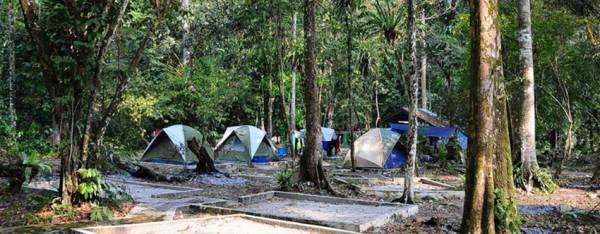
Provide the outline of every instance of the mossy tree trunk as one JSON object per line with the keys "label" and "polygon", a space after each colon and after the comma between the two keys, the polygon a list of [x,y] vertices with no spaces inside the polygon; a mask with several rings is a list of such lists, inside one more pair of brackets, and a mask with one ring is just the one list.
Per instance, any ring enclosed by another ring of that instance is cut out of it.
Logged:
{"label": "mossy tree trunk", "polygon": [[506,115],[505,106],[497,106],[504,95],[496,95],[496,92],[503,93],[503,89],[496,90],[494,87],[502,82],[502,62],[500,50],[500,35],[498,5],[498,0],[472,0],[470,4],[471,14],[470,18],[471,28],[471,80],[472,117],[470,129],[470,140],[468,152],[464,212],[461,227],[463,233],[495,233],[494,206],[494,191],[496,184],[504,183],[507,178],[501,173],[494,175],[495,170],[501,170],[494,167],[494,160],[500,158],[508,160],[510,156],[510,146],[506,145],[508,141]]}

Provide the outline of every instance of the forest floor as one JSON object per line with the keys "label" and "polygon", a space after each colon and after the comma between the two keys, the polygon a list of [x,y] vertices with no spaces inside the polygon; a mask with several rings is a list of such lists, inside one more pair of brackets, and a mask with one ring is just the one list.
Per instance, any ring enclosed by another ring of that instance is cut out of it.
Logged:
{"label": "forest floor", "polygon": [[[594,233],[600,231],[600,189],[588,184],[589,174],[575,168],[570,168],[560,180],[561,189],[553,194],[547,194],[537,191],[528,194],[519,190],[516,196],[519,210],[522,217],[522,231],[529,233]],[[273,180],[273,175],[282,168],[281,164],[252,167],[227,165],[219,169],[231,173],[231,177],[217,176],[199,176],[188,182],[180,183],[160,183],[136,179],[136,181],[168,186],[179,186],[197,190],[193,196],[215,199],[235,200],[240,196],[278,189]],[[463,196],[435,196],[423,195],[418,198],[419,212],[415,216],[390,223],[385,226],[373,229],[370,233],[450,233],[457,232],[460,226],[463,202]],[[48,207],[56,193],[41,190],[24,189],[24,192],[15,196],[0,192],[0,227],[7,227],[38,223],[46,224],[72,222],[88,222],[84,212],[71,220],[58,218],[49,216]],[[391,192],[381,193],[364,192],[364,188],[375,187],[393,188],[402,187],[401,172],[361,171],[352,174],[346,170],[335,169],[338,162],[326,162],[334,190],[341,194],[350,198],[378,201],[389,201],[398,197],[398,193]],[[463,180],[460,172],[461,168],[442,170],[434,166],[421,171],[420,178],[428,178],[454,186],[456,189],[440,188],[427,184],[417,183],[417,190],[422,191],[436,190],[443,194],[447,191],[459,193],[463,186]],[[107,224],[135,222],[145,222],[163,219],[165,217],[147,217],[123,222],[112,222]],[[296,187],[296,192],[319,194],[326,193],[300,185],[300,191]],[[125,179],[134,179],[123,175],[110,175],[110,180]],[[166,172],[178,171],[178,167],[167,167],[157,166]],[[336,182],[335,178],[343,178],[350,183]],[[125,218],[127,214],[117,212],[116,216]],[[176,207],[185,203],[171,203]],[[177,213],[174,218],[182,218]],[[172,211],[171,206],[164,209]],[[0,188],[4,185],[0,181]],[[64,228],[59,225],[57,229]]]}

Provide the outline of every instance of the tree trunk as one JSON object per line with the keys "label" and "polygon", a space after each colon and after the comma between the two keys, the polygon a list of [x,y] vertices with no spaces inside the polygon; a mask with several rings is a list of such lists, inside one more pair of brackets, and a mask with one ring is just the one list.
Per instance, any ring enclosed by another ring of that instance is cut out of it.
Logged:
{"label": "tree trunk", "polygon": [[346,53],[347,65],[346,77],[348,84],[348,96],[350,104],[348,112],[349,116],[348,125],[350,133],[350,156],[352,172],[356,170],[355,163],[354,135],[354,127],[353,120],[354,106],[353,93],[352,82],[353,78],[352,63],[352,29],[351,14],[349,9],[345,16],[345,25],[347,30],[346,45],[347,49]]}
{"label": "tree trunk", "polygon": [[[295,134],[296,126],[296,72],[297,68],[296,63],[296,57],[295,52],[292,56],[292,69],[291,80],[290,115],[290,134]],[[292,18],[292,42],[295,43],[297,35],[297,12],[294,12]],[[293,146],[292,147],[292,162],[294,162],[296,154],[296,141],[299,140],[294,137],[295,141],[292,141]]]}
{"label": "tree trunk", "polygon": [[195,137],[187,142],[187,144],[189,148],[198,158],[198,162],[195,171],[199,174],[211,174],[219,171],[215,167],[213,159],[209,156],[209,154],[206,149],[207,148],[201,147],[198,143],[198,141]]}
{"label": "tree trunk", "polygon": [[[427,96],[427,57],[426,46],[427,46],[426,39],[426,35],[425,30],[423,30],[421,35],[422,46],[421,44],[422,49],[421,56],[421,80],[420,78],[421,84],[421,108],[426,109],[427,109],[427,101],[428,103]],[[426,11],[422,10],[421,15],[421,19],[423,24],[425,24],[425,12]]]}
{"label": "tree trunk", "polygon": [[[492,202],[490,207],[494,207],[494,195],[496,200],[509,201],[513,201],[516,199],[512,193],[515,189],[513,177],[512,156],[511,144],[510,137],[507,99],[503,75],[502,73],[496,77],[495,84],[496,85],[495,100],[496,109],[495,116],[495,151],[494,158],[490,165],[493,169],[493,176],[494,186],[488,191],[492,193],[492,198],[487,198],[492,201]],[[501,220],[497,219],[495,220],[500,223],[495,225],[495,231],[499,233],[510,233],[509,226],[508,219]],[[516,212],[511,209],[507,209],[507,218],[512,219],[517,215]],[[497,190],[501,192],[497,194],[493,194]],[[489,213],[493,214],[493,211]]]}
{"label": "tree trunk", "polygon": [[497,0],[470,0],[471,43],[471,78],[472,119],[468,153],[464,210],[461,227],[463,233],[495,233],[494,216],[494,186],[493,161],[496,150],[494,146],[498,132],[494,131],[496,126],[495,107],[494,83],[502,74],[502,63],[500,51],[500,36],[498,6]]}
{"label": "tree trunk", "polygon": [[282,19],[283,16],[281,12],[279,12],[276,19],[277,27],[277,36],[276,40],[278,45],[277,52],[278,71],[279,77],[279,88],[281,101],[281,105],[284,116],[285,123],[287,127],[288,132],[292,132],[291,127],[290,116],[290,112],[285,93],[286,93],[284,75],[284,63],[283,59],[284,53],[284,35]]}
{"label": "tree trunk", "polygon": [[94,74],[92,78],[90,99],[82,137],[80,159],[82,164],[88,164],[89,144],[91,137],[92,122],[96,107],[98,91],[102,80],[106,54],[120,23],[119,23],[126,11],[128,4],[128,0],[124,0],[117,15],[107,26],[99,46],[97,46],[98,51],[95,60],[96,62],[94,70]]}
{"label": "tree trunk", "polygon": [[273,94],[273,82],[271,77],[269,77],[266,104],[266,112],[265,125],[265,129],[267,133],[267,136],[272,137],[273,135],[273,118],[274,104],[275,98]]}
{"label": "tree trunk", "polygon": [[8,38],[7,42],[8,46],[8,72],[9,104],[10,123],[11,129],[11,137],[15,140],[17,129],[17,116],[15,106],[16,97],[15,82],[16,77],[15,70],[15,32],[13,6],[13,0],[8,0],[7,8],[8,28]]}
{"label": "tree trunk", "polygon": [[303,88],[305,108],[306,132],[306,145],[300,163],[300,179],[304,181],[309,181],[314,183],[320,188],[323,177],[321,165],[322,155],[321,139],[322,139],[320,128],[320,118],[319,89],[316,81],[315,66],[316,54],[315,15],[317,0],[304,0],[304,35],[305,39],[304,54],[304,67]]}
{"label": "tree trunk", "polygon": [[163,6],[157,5],[155,7],[156,17],[153,22],[151,28],[145,32],[144,36],[127,69],[128,73],[125,77],[120,77],[113,96],[108,107],[105,111],[100,122],[100,126],[95,134],[96,138],[96,147],[100,148],[103,144],[105,135],[112,118],[128,88],[128,85],[131,78],[137,70],[139,64],[142,58],[142,55],[146,48],[151,38],[159,28],[167,13],[166,11],[170,8],[170,0],[166,0]]}
{"label": "tree trunk", "polygon": [[[335,102],[334,89],[335,88],[331,87],[327,89],[328,100],[327,105],[327,110],[325,118],[325,126],[329,128],[333,128],[333,119],[335,111]],[[331,80],[331,86],[333,86],[333,77]]]}
{"label": "tree trunk", "polygon": [[408,88],[409,98],[409,112],[408,123],[409,127],[408,132],[407,143],[409,150],[405,170],[405,180],[404,187],[403,202],[408,203],[414,203],[414,177],[416,161],[417,147],[417,122],[418,94],[418,83],[416,71],[417,66],[416,49],[416,26],[415,28],[416,7],[415,0],[408,0],[408,9],[407,30],[409,38],[407,45],[407,49],[409,53],[410,59],[408,79],[409,84]]}
{"label": "tree trunk", "polygon": [[518,13],[519,29],[518,33],[519,49],[519,54],[521,78],[523,79],[522,89],[521,112],[521,119],[519,128],[521,161],[524,170],[527,174],[528,183],[527,187],[527,191],[531,191],[533,184],[532,176],[538,167],[536,154],[535,131],[535,106],[534,83],[534,68],[533,61],[532,40],[530,0],[518,0]]}
{"label": "tree trunk", "polygon": [[455,104],[453,98],[454,100],[453,91],[453,80],[454,82],[452,71],[453,73],[453,68],[451,65],[450,68],[445,72],[447,85],[447,96],[448,102],[447,100],[448,106],[447,105],[448,111],[448,119],[452,125],[453,121],[454,122],[456,105]]}
{"label": "tree trunk", "polygon": [[191,58],[190,54],[191,56],[189,45],[189,35],[190,31],[189,22],[188,17],[189,19],[189,0],[181,0],[181,7],[183,14],[183,25],[182,30],[183,28],[182,47],[182,55],[184,68],[186,69],[186,78],[189,78],[189,67],[186,67],[189,65]]}

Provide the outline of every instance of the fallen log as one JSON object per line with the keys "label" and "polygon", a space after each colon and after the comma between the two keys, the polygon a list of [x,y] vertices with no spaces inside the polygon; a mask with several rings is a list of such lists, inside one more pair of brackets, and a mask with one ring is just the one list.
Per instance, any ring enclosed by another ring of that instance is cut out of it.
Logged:
{"label": "fallen log", "polygon": [[422,177],[424,178],[420,178],[420,182],[426,184],[442,187],[452,189],[456,189],[456,187],[448,184],[436,181],[431,179],[426,178]]}
{"label": "fallen log", "polygon": [[344,179],[337,177],[333,177],[334,181],[344,184],[351,188],[353,191],[361,193],[362,191],[360,187],[360,186],[354,184]]}
{"label": "fallen log", "polygon": [[125,161],[121,161],[119,158],[113,159],[113,164],[118,168],[123,170],[127,172],[132,176],[139,178],[148,179],[156,181],[167,182],[182,182],[190,180],[193,174],[175,175],[164,175],[156,172],[144,166],[137,164]]}

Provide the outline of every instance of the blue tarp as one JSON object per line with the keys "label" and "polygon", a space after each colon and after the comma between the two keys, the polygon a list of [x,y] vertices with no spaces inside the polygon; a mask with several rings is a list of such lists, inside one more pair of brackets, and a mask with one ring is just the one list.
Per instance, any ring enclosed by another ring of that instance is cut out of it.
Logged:
{"label": "blue tarp", "polygon": [[407,157],[406,151],[403,146],[399,143],[397,143],[388,157],[385,162],[383,168],[386,169],[398,168],[402,166],[406,163]]}
{"label": "blue tarp", "polygon": [[[456,128],[452,127],[445,127],[423,126],[419,126],[418,130],[418,134],[424,136],[431,137],[435,137],[442,138],[446,142],[450,137],[454,135],[458,135],[458,139],[462,148],[467,149],[468,142],[468,138],[466,134]],[[396,123],[389,123],[392,130],[402,133],[408,131],[408,124]]]}

